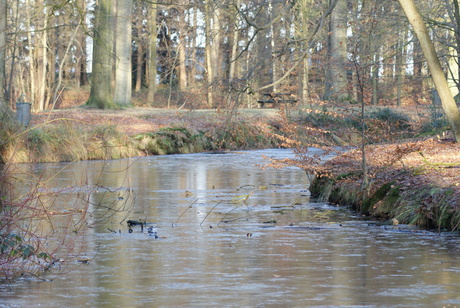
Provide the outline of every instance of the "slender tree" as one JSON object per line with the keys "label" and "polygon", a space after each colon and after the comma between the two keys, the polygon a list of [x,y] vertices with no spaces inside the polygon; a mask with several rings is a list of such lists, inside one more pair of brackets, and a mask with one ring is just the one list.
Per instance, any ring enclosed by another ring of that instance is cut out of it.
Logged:
{"label": "slender tree", "polygon": [[239,38],[238,23],[239,20],[236,14],[236,10],[240,8],[241,0],[236,0],[235,6],[232,11],[234,19],[230,19],[231,23],[229,26],[231,30],[231,53],[230,58],[228,78],[230,82],[237,77],[238,73],[237,72],[237,66],[238,48],[238,44],[240,37]]}
{"label": "slender tree", "polygon": [[212,5],[211,0],[205,0],[205,35],[206,39],[205,46],[205,59],[206,67],[207,97],[207,106],[212,107],[214,103],[213,101],[214,79],[214,65],[212,62],[212,33],[211,29],[212,19]]}
{"label": "slender tree", "polygon": [[435,49],[422,18],[417,9],[413,1],[414,0],[399,0],[400,3],[419,41],[429,67],[433,81],[439,94],[444,111],[450,124],[455,138],[457,142],[460,142],[460,113],[450,90],[445,76],[436,53]]}
{"label": "slender tree", "polygon": [[5,66],[6,60],[6,38],[7,32],[6,34],[7,20],[7,0],[0,0],[0,103],[7,101],[6,94],[6,64]]}
{"label": "slender tree", "polygon": [[35,58],[35,68],[36,72],[35,79],[30,81],[35,83],[36,92],[34,104],[35,109],[39,110],[43,110],[48,106],[46,106],[49,99],[49,95],[47,92],[47,82],[46,78],[47,74],[48,60],[47,54],[48,48],[48,31],[44,30],[48,27],[48,14],[46,10],[45,1],[43,0],[37,0],[36,5],[37,11],[35,12],[36,16],[34,19],[34,25],[35,31],[34,36],[35,42],[34,46]]}
{"label": "slender tree", "polygon": [[[144,27],[144,22],[145,18],[144,13],[144,2],[136,1],[135,4],[136,8],[135,24],[134,39],[135,45],[134,52],[135,71],[134,69],[135,79],[134,92],[140,92],[142,88],[144,73],[145,73],[144,66],[145,48]],[[157,21],[148,20],[148,23]]]}
{"label": "slender tree", "polygon": [[179,79],[179,88],[181,91],[185,91],[187,87],[187,83],[186,60],[186,31],[187,27],[185,18],[186,16],[185,11],[186,5],[186,1],[181,1],[178,8],[179,18],[179,40],[177,48],[178,53]]}
{"label": "slender tree", "polygon": [[149,11],[149,22],[148,20],[149,28],[149,47],[148,68],[149,66],[147,100],[148,105],[152,106],[155,100],[154,97],[156,88],[157,66],[157,24],[156,20],[157,10],[157,5],[155,1],[150,4]]}

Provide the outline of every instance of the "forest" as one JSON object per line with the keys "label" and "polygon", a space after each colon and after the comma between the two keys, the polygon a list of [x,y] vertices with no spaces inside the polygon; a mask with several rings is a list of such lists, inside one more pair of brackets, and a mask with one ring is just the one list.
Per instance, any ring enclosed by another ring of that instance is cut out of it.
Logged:
{"label": "forest", "polygon": [[[216,108],[257,107],[256,101],[266,92],[288,93],[302,105],[310,106],[325,100],[340,103],[394,106],[413,106],[439,103],[439,96],[432,81],[422,48],[398,1],[297,0],[258,1],[254,0],[198,1],[170,0],[166,1],[100,0],[96,1],[76,0],[0,0],[0,68],[1,100],[12,107],[21,97],[31,103],[34,112],[63,107],[65,99],[77,93],[90,93],[87,103],[100,108],[113,108],[135,104],[155,107]],[[453,95],[457,95],[460,84],[457,53],[460,48],[460,17],[458,1],[418,1],[417,5],[434,46]]]}
{"label": "forest", "polygon": [[[69,162],[68,167],[77,162],[126,158],[136,160],[166,154],[215,153],[260,149],[293,149],[295,157],[270,161],[266,167],[299,167],[308,179],[308,198],[332,205],[345,205],[362,216],[390,225],[406,224],[437,231],[458,231],[460,227],[460,150],[460,113],[456,103],[460,98],[460,8],[458,0],[421,1],[405,0],[158,0],[0,0],[0,246],[1,276],[11,279],[29,271],[28,264],[17,266],[18,260],[33,260],[34,271],[46,271],[62,261],[45,248],[55,229],[42,236],[34,224],[36,220],[52,221],[57,214],[65,217],[66,240],[91,228],[87,223],[101,204],[91,198],[100,192],[119,193],[100,178],[92,184],[71,183],[59,192],[46,187],[49,181],[42,174],[33,176],[22,168],[40,169],[40,163]],[[30,126],[17,121],[14,112],[23,103],[30,104],[33,117]],[[111,218],[117,201],[128,208],[128,197],[118,196],[103,209]],[[59,199],[76,191],[76,202],[63,209]],[[285,107],[275,104],[273,97],[284,97]],[[253,191],[264,192],[268,186],[256,184]],[[54,179],[67,171],[64,167],[49,177]],[[177,219],[193,207],[191,201]],[[323,154],[311,154],[313,148]],[[145,182],[153,181],[148,173]]]}

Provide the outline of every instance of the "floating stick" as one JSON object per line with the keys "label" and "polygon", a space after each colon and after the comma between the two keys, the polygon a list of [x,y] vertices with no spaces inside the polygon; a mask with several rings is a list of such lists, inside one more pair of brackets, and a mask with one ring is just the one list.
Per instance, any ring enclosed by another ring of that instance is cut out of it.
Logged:
{"label": "floating stick", "polygon": [[202,224],[210,214],[221,202],[218,202],[207,214],[200,224],[200,228],[202,225]]}
{"label": "floating stick", "polygon": [[198,200],[197,198],[195,201],[186,208],[186,210],[181,213],[175,223],[172,223],[172,227],[174,227],[176,224],[177,226],[177,224],[180,219],[188,210],[188,209],[192,208],[192,207]]}

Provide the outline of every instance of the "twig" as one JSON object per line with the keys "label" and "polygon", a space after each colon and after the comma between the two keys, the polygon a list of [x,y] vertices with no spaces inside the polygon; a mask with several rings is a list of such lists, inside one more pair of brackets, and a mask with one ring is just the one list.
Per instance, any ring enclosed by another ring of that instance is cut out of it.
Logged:
{"label": "twig", "polygon": [[188,209],[192,208],[192,207],[198,200],[197,198],[193,203],[188,206],[185,211],[182,212],[177,219],[175,223],[172,224],[172,226],[173,228],[176,224],[177,226],[177,224],[180,219],[188,210]]}
{"label": "twig", "polygon": [[207,214],[203,220],[201,221],[200,226],[201,228],[202,224],[210,214],[221,202],[218,202]]}
{"label": "twig", "polygon": [[[228,213],[229,214],[236,209],[237,209],[242,206],[244,205],[242,204],[241,204],[237,206],[232,208],[231,210],[227,212],[224,216],[219,222],[217,225],[218,226],[222,221],[223,223],[226,216],[227,218]],[[235,218],[237,219],[229,220],[230,221],[237,220],[241,218]],[[226,222],[228,222],[228,221],[224,221]]]}
{"label": "twig", "polygon": [[217,225],[218,225],[222,222],[227,223],[235,221],[249,218],[257,215],[257,213],[254,213],[244,216],[228,220],[223,221],[225,220],[222,219]]}

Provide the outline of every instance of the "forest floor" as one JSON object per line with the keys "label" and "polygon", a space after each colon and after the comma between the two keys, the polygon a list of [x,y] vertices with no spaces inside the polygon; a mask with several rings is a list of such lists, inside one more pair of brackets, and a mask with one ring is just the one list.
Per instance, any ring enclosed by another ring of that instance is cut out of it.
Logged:
{"label": "forest floor", "polygon": [[363,197],[362,154],[361,150],[356,149],[337,156],[323,166],[327,172],[326,179],[333,179],[333,185],[325,189],[324,182],[319,181],[319,189],[314,194],[319,195],[329,194],[326,199],[332,202],[352,204],[359,211],[366,214],[387,219],[397,218],[401,223],[409,223],[430,228],[453,230],[458,230],[460,222],[460,145],[447,136],[436,136],[436,137],[413,139],[391,144],[371,145],[366,147],[366,160],[368,171],[368,186],[367,195]]}
{"label": "forest floor", "polygon": [[[57,119],[67,119],[74,120],[87,125],[100,124],[112,125],[116,126],[118,130],[128,135],[133,135],[141,133],[148,133],[157,131],[161,128],[186,124],[191,127],[198,129],[204,126],[208,125],[208,121],[216,117],[222,118],[227,116],[229,112],[218,111],[211,109],[185,110],[169,109],[138,107],[128,108],[120,110],[102,110],[83,107],[74,107],[67,109],[59,109],[49,112],[41,112],[37,113],[32,116],[32,125],[35,125]],[[259,120],[276,117],[279,111],[275,109],[244,109],[239,111],[235,114],[254,120]]]}

